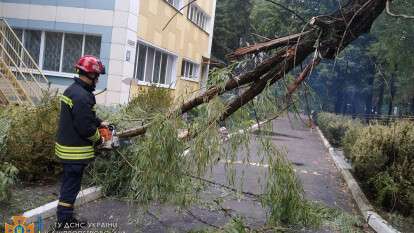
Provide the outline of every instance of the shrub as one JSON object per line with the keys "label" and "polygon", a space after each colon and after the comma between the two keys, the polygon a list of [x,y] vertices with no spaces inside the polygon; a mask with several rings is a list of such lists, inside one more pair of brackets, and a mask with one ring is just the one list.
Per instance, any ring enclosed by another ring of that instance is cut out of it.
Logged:
{"label": "shrub", "polygon": [[[3,162],[0,160],[0,202],[7,201],[9,198],[11,194],[10,190],[10,186],[13,185],[16,179],[17,170],[15,167],[8,163]],[[5,118],[0,118],[0,152],[4,151],[6,147],[5,144],[5,140],[9,126],[9,121]]]}
{"label": "shrub", "polygon": [[31,180],[50,177],[59,172],[54,153],[54,146],[57,127],[60,102],[57,97],[53,97],[47,99],[40,105],[35,107],[23,106],[11,106],[6,108],[3,113],[3,119],[6,119],[9,124],[5,139],[5,147],[0,156],[1,160],[8,162],[14,166],[19,170],[19,177],[25,180]]}
{"label": "shrub", "polygon": [[167,111],[172,104],[173,100],[171,91],[169,89],[154,87],[156,86],[150,86],[143,89],[135,96],[127,106],[125,110],[130,115],[144,115],[145,117],[149,117],[149,115],[155,115],[158,113]]}
{"label": "shrub", "polygon": [[2,163],[4,164],[0,164],[0,202],[7,201],[10,197],[11,195],[10,186],[14,184],[16,180],[17,170],[15,167],[8,163]]}
{"label": "shrub", "polygon": [[[10,122],[7,118],[3,117],[0,117],[0,153],[4,151],[6,147],[6,138],[10,123]],[[1,162],[1,158],[0,156],[0,160]]]}
{"label": "shrub", "polygon": [[353,127],[358,127],[362,125],[360,122],[349,117],[343,116],[338,115],[330,113],[322,112],[317,115],[317,123],[319,127],[331,144],[336,147],[342,146],[342,139],[347,131],[349,129]]}
{"label": "shrub", "polygon": [[354,173],[358,178],[377,203],[388,210],[392,210],[396,209],[400,211],[404,214],[409,215],[413,213],[412,208],[414,208],[414,178],[413,174],[414,168],[414,123],[405,121],[393,123],[389,126],[377,125],[373,125],[363,128],[358,131],[349,131],[346,136],[344,142],[344,151],[353,163]]}
{"label": "shrub", "polygon": [[344,136],[341,141],[342,148],[344,153],[344,155],[347,159],[351,160],[351,156],[352,152],[351,151],[352,145],[354,145],[363,127],[361,126],[351,126],[346,132]]}

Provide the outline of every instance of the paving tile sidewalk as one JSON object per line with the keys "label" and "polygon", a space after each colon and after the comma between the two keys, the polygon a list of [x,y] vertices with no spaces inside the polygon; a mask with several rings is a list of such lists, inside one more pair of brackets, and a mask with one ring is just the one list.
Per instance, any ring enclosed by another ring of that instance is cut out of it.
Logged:
{"label": "paving tile sidewalk", "polygon": [[[257,181],[260,178],[265,176],[267,168],[262,166],[255,166],[261,160],[257,155],[258,147],[256,137],[269,137],[278,146],[288,152],[288,159],[293,162],[297,174],[303,184],[306,198],[324,203],[328,206],[341,209],[352,214],[358,214],[356,207],[351,195],[329,155],[323,145],[317,132],[306,127],[302,122],[297,120],[291,121],[285,117],[272,122],[273,130],[269,131],[254,132],[250,145],[250,165],[242,164],[236,164],[236,174],[241,175],[244,170],[243,185],[244,192],[261,193],[261,188]],[[222,226],[229,220],[229,216],[224,212],[211,211],[204,206],[196,206],[184,211],[177,211],[176,207],[164,205],[153,205],[149,207],[149,214],[142,207],[135,204],[108,198],[105,198],[83,206],[78,210],[78,214],[92,223],[109,223],[109,228],[114,228],[120,232],[187,232],[191,230],[202,229],[211,225]],[[236,197],[222,187],[211,185],[202,195],[203,199],[208,200],[219,196],[223,198],[222,206],[232,214],[242,215],[250,226],[262,226],[266,220],[266,214],[258,201],[251,197]],[[225,184],[226,180],[224,165],[219,163],[209,175],[209,179]],[[307,230],[303,232],[331,232],[328,228],[317,231]],[[46,228],[55,220],[51,219],[46,222]],[[241,151],[238,156],[243,157],[245,151]],[[101,227],[96,229],[106,229]]]}

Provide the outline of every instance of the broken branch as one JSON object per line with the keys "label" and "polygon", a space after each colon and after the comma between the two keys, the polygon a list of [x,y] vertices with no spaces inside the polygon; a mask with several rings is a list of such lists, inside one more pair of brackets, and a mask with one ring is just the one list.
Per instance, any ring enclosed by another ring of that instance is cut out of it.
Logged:
{"label": "broken branch", "polygon": [[263,51],[267,51],[273,49],[289,45],[292,45],[296,43],[298,38],[302,37],[310,33],[312,31],[306,31],[304,32],[280,38],[270,40],[265,42],[259,43],[249,46],[237,49],[236,51],[228,55],[228,58],[232,60],[237,59],[245,55],[252,54],[252,53],[256,54]]}

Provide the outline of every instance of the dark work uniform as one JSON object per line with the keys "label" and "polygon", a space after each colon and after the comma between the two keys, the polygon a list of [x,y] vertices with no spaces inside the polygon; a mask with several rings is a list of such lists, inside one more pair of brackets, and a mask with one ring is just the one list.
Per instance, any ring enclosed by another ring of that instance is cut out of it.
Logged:
{"label": "dark work uniform", "polygon": [[55,147],[55,153],[59,159],[63,164],[63,174],[57,213],[58,221],[62,222],[72,217],[73,213],[73,205],[80,190],[81,186],[81,181],[84,169],[89,162],[95,158],[94,145],[100,142],[100,135],[98,129],[102,121],[96,117],[95,107],[96,101],[93,94],[94,88],[90,86],[78,78],[75,78],[75,82],[65,90],[61,98],[61,108],[59,125],[57,137],[57,141]]}

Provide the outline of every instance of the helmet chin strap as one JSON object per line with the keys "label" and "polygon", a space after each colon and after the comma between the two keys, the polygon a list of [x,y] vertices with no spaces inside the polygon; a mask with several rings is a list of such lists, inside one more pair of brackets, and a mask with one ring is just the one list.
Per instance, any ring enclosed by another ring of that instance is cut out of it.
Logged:
{"label": "helmet chin strap", "polygon": [[88,84],[88,85],[94,89],[96,88],[96,85],[95,80],[99,79],[98,78],[94,78],[89,76],[88,74],[84,73],[83,76],[84,77],[89,80],[91,81],[86,83]]}
{"label": "helmet chin strap", "polygon": [[96,83],[95,83],[96,81],[94,80],[98,80],[99,76],[99,74],[95,73],[91,73],[85,72],[81,70],[77,69],[76,71],[77,71],[79,75],[84,77],[88,79],[89,81],[90,79],[90,85],[88,81],[88,85],[92,87],[94,90],[96,87]]}
{"label": "helmet chin strap", "polygon": [[99,79],[98,78],[94,78],[87,76],[88,79],[91,80],[91,85],[90,85],[94,90],[96,88],[96,84],[95,80]]}
{"label": "helmet chin strap", "polygon": [[89,79],[93,81],[94,81],[94,80],[99,78],[99,75],[93,76],[89,75],[94,73],[86,73],[86,75],[85,76]]}

